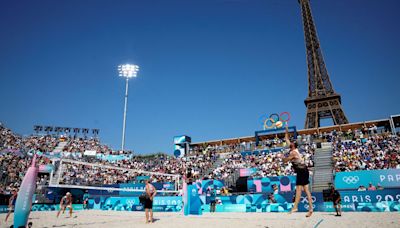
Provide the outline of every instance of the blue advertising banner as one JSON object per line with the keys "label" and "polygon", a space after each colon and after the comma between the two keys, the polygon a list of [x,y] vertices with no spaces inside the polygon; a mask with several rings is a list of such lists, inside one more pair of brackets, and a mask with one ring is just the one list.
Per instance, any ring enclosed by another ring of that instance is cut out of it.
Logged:
{"label": "blue advertising banner", "polygon": [[[97,197],[89,199],[89,209],[111,210],[118,211],[141,211],[145,210],[142,204],[140,204],[139,197]],[[181,211],[182,207],[182,197],[178,196],[165,196],[159,197],[155,196],[153,204],[153,210],[161,212],[174,212]]]}
{"label": "blue advertising banner", "polygon": [[[58,204],[33,204],[32,207],[31,211],[56,211],[60,210],[60,205]],[[81,204],[73,204],[72,206],[73,210],[83,210],[83,205]]]}
{"label": "blue advertising banner", "polygon": [[208,188],[209,189],[222,189],[220,188],[224,187],[224,181],[220,180],[216,180],[210,179],[208,180],[202,180],[196,181],[196,185],[198,190],[198,194],[206,194]]}
{"label": "blue advertising banner", "polygon": [[360,171],[344,172],[340,172],[336,173],[335,178],[335,187],[338,189],[357,189],[362,185],[366,187],[371,183],[375,186],[379,184],[386,188],[400,188],[400,169],[387,169],[385,170],[370,170]]}
{"label": "blue advertising banner", "polygon": [[0,213],[8,213],[8,209],[9,209],[7,205],[0,205]]}
{"label": "blue advertising banner", "polygon": [[[99,190],[95,190],[89,189],[88,191],[89,195],[94,196],[114,196],[119,194],[119,191],[115,191]],[[107,185],[101,187],[106,187],[119,188],[119,184],[114,184],[112,185]]]}
{"label": "blue advertising banner", "polygon": [[284,192],[293,191],[295,188],[296,180],[296,176],[276,176],[278,177],[273,177],[253,178],[249,178],[247,182],[248,192],[254,192],[252,193],[259,192],[273,192],[273,190],[272,186],[275,185],[278,187],[279,192]]}
{"label": "blue advertising banner", "polygon": [[137,176],[136,179],[138,181],[142,181],[151,179],[150,178],[150,176]]}
{"label": "blue advertising banner", "polygon": [[[290,192],[286,193],[278,194],[272,194],[273,198],[272,200],[270,194],[265,193],[261,194],[231,195],[233,196],[219,196],[216,198],[218,203],[216,207],[216,212],[288,212],[292,207],[293,196],[294,192]],[[323,198],[322,193],[312,193],[313,207],[315,211],[321,211],[323,207],[323,204],[318,204],[315,202],[323,202]],[[298,207],[299,211],[304,212],[308,211],[309,204],[307,198],[303,195],[301,199]],[[206,197],[200,197],[204,205],[203,206],[204,211],[209,211],[209,205],[206,205]]]}
{"label": "blue advertising banner", "polygon": [[384,201],[395,201],[400,202],[400,189],[385,189],[387,190],[367,191],[340,191],[342,202],[343,203],[380,203]]}
{"label": "blue advertising banner", "polygon": [[[271,198],[271,194],[252,194],[224,196],[217,196],[216,212],[288,212],[292,208],[293,196],[294,192],[286,192],[288,193],[274,194]],[[375,191],[339,191],[341,195],[343,211],[387,212],[400,212],[400,188],[395,189],[391,189]],[[89,209],[124,211],[143,211],[144,209],[139,201],[139,197],[124,197],[102,196],[98,196],[89,199]],[[167,212],[177,212],[182,210],[182,197],[178,196],[155,196],[153,207],[154,211]],[[210,211],[210,206],[205,195],[199,196],[194,185],[190,185],[190,193],[191,214],[199,214]],[[314,211],[333,212],[334,210],[332,202],[324,202],[322,193],[312,193],[313,207]],[[59,204],[32,204],[32,211],[55,211],[59,210]],[[303,212],[307,211],[309,206],[307,199],[303,193],[298,209]],[[0,205],[0,213],[5,213],[9,210],[6,205]],[[82,210],[82,204],[73,204],[74,210]]]}
{"label": "blue advertising banner", "polygon": [[[60,209],[60,205],[58,204],[33,204],[31,210],[32,211],[57,211]],[[81,204],[72,204],[73,210],[83,210],[83,205]],[[8,206],[4,205],[0,205],[0,213],[7,213],[8,211]]]}
{"label": "blue advertising banner", "polygon": [[[218,196],[217,201],[216,212],[288,212],[292,208],[293,196],[294,192],[287,192],[289,193],[273,194],[273,199],[270,194],[253,194],[224,196]],[[400,189],[389,189],[391,190],[371,191],[366,191],[362,192],[354,191],[340,191],[342,202],[343,211],[369,211],[373,212],[394,211],[400,211]],[[322,193],[312,193],[313,207],[314,211],[333,212],[334,210],[332,202],[324,202]],[[299,211],[306,212],[309,207],[308,200],[303,193],[298,207]],[[207,203],[206,196],[200,197],[202,203],[204,212],[208,212],[211,206]]]}
{"label": "blue advertising banner", "polygon": [[[125,189],[138,190],[142,190],[138,192],[118,191],[97,190],[89,190],[88,193],[95,196],[98,195],[105,196],[103,195],[114,196],[139,196],[143,193],[145,188],[145,184],[143,183],[127,183],[125,184],[121,184],[105,185],[101,187],[108,187]],[[150,183],[158,190],[174,190],[175,184],[172,182],[156,182],[154,183]]]}
{"label": "blue advertising banner", "polygon": [[[367,191],[340,191],[342,202],[342,211],[356,211],[379,212],[387,212],[400,211],[400,189],[385,189],[387,190]],[[333,204],[330,202],[324,202],[323,205],[323,211],[330,212],[334,212]]]}

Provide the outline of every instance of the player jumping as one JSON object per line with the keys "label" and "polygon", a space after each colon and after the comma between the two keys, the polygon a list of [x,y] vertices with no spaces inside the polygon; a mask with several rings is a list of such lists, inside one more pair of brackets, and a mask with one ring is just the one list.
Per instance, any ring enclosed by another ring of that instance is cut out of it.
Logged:
{"label": "player jumping", "polygon": [[[298,210],[298,206],[303,189],[307,196],[308,201],[309,205],[308,214],[307,212],[306,217],[310,217],[313,212],[313,207],[311,193],[309,189],[309,172],[304,160],[304,159],[300,153],[297,148],[297,142],[290,142],[289,137],[288,130],[288,126],[286,126],[286,130],[285,135],[286,144],[289,145],[290,152],[288,157],[283,157],[283,162],[288,163],[286,162],[291,162],[296,173],[296,188],[295,201],[292,208],[290,213],[297,212]],[[278,157],[282,157],[282,154],[278,154]]]}

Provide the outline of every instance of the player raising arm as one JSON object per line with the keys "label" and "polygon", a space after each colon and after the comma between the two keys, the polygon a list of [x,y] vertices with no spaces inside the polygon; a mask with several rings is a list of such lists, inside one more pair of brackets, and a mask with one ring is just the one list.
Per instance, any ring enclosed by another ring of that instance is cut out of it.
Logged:
{"label": "player raising arm", "polygon": [[312,202],[311,193],[309,189],[309,172],[304,160],[304,159],[298,150],[298,146],[296,141],[290,142],[288,130],[288,126],[286,126],[285,138],[286,144],[289,148],[290,151],[288,156],[286,158],[281,154],[278,155],[278,157],[283,157],[282,159],[284,163],[291,162],[294,170],[296,174],[296,188],[295,201],[291,210],[291,213],[298,211],[298,206],[302,192],[303,190],[306,193],[309,205],[309,210],[306,217],[310,217],[313,212],[313,207]]}

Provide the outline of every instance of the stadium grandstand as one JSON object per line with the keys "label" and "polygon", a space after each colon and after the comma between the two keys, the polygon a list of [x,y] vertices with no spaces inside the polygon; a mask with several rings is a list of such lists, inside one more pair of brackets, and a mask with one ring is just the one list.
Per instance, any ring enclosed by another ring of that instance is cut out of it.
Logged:
{"label": "stadium grandstand", "polygon": [[[239,137],[235,139],[225,139],[191,143],[186,155],[182,157],[177,157],[164,154],[157,154],[142,156],[136,156],[132,154],[123,154],[102,144],[98,138],[87,138],[71,137],[67,135],[34,135],[26,137],[21,137],[5,126],[1,124],[0,152],[1,194],[9,194],[12,188],[19,186],[26,170],[30,163],[33,153],[39,154],[39,165],[50,164],[56,165],[55,170],[59,170],[57,166],[61,161],[73,160],[81,163],[64,163],[62,173],[52,172],[53,176],[46,174],[41,176],[37,182],[42,186],[49,186],[51,176],[54,183],[58,178],[59,184],[78,185],[90,184],[94,186],[100,186],[125,183],[132,183],[140,173],[133,174],[122,170],[112,170],[112,167],[134,170],[141,170],[150,172],[179,175],[185,175],[185,167],[191,167],[192,178],[197,180],[208,179],[214,179],[223,180],[227,187],[236,193],[237,189],[236,183],[240,176],[240,169],[251,169],[255,170],[247,178],[256,178],[293,175],[292,167],[284,165],[281,159],[276,156],[277,153],[283,151],[286,145],[283,139],[283,133],[261,136],[257,146],[255,137]],[[300,144],[300,151],[305,155],[306,163],[312,173],[318,173],[318,157],[315,152],[322,149],[321,144],[330,143],[332,148],[329,152],[332,159],[322,168],[330,167],[336,172],[364,170],[395,169],[400,169],[400,142],[397,128],[392,126],[399,126],[395,119],[387,119],[312,129],[299,130],[297,140]],[[168,176],[162,177],[150,176],[151,182],[167,182],[173,180]],[[94,164],[99,164],[94,168],[89,168]],[[319,182],[315,178],[314,185]],[[87,153],[94,150],[95,154]],[[329,182],[334,182],[331,176]]]}
{"label": "stadium grandstand", "polygon": [[[189,136],[179,136],[174,138],[175,155],[161,154],[136,155],[132,152],[113,150],[101,142],[99,135],[53,134],[47,132],[35,133],[24,138],[2,124],[0,124],[0,200],[2,211],[6,212],[6,203],[16,189],[20,189],[34,155],[39,168],[34,195],[32,211],[58,210],[58,203],[66,192],[73,192],[75,210],[82,210],[84,196],[89,194],[88,209],[127,211],[143,211],[138,199],[144,190],[146,180],[153,184],[159,192],[154,209],[159,212],[182,211],[184,183],[193,184],[197,190],[199,201],[196,214],[210,211],[225,212],[281,212],[290,210],[289,203],[294,195],[296,175],[291,163],[285,164],[280,154],[287,152],[284,130],[278,128],[255,131],[254,136],[198,142],[192,142]],[[333,185],[341,191],[345,211],[397,211],[398,184],[400,180],[400,119],[398,115],[394,115],[387,119],[300,130],[292,127],[288,135],[291,141],[296,141],[300,152],[310,173],[310,185],[315,202],[313,202],[317,211],[333,211],[327,191]],[[305,211],[309,209],[304,197],[298,210]],[[248,198],[249,202],[238,200],[244,196]],[[378,203],[384,199],[387,208]],[[367,204],[359,205],[360,201],[368,200]],[[212,207],[214,198],[216,205]]]}

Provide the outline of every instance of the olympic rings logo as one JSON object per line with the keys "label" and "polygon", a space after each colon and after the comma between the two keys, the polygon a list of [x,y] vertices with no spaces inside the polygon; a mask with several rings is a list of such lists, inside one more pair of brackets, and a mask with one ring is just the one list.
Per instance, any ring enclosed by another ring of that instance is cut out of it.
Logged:
{"label": "olympic rings logo", "polygon": [[126,204],[129,206],[131,206],[135,204],[135,200],[126,200]]}
{"label": "olympic rings logo", "polygon": [[[309,204],[304,204],[304,207],[307,211],[309,208]],[[315,204],[312,205],[313,209],[315,209]]]}
{"label": "olympic rings logo", "polygon": [[[309,208],[309,204],[308,204],[309,202],[307,198],[308,197],[301,197],[301,203],[304,203],[304,207],[307,211]],[[317,206],[314,204],[316,202],[316,198],[315,196],[311,196],[312,201],[312,205],[313,209]]]}
{"label": "olympic rings logo", "polygon": [[192,196],[196,196],[197,192],[197,190],[196,189],[192,189],[191,194],[192,192]]}
{"label": "olympic rings logo", "polygon": [[288,112],[283,112],[279,115],[278,113],[274,113],[268,116],[264,115],[261,117],[264,130],[268,129],[277,128],[281,128],[284,126],[288,125],[288,123],[290,119],[290,113]]}
{"label": "olympic rings logo", "polygon": [[[301,201],[300,199],[301,203],[309,203],[308,199],[306,198],[308,197],[301,197]],[[311,196],[312,202],[313,203],[317,202],[316,201],[316,197],[315,196]]]}
{"label": "olympic rings logo", "polygon": [[344,176],[342,179],[345,183],[350,184],[355,184],[359,181],[359,177],[357,176]]}

